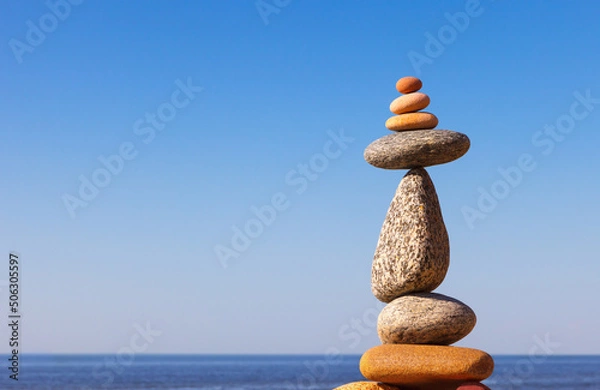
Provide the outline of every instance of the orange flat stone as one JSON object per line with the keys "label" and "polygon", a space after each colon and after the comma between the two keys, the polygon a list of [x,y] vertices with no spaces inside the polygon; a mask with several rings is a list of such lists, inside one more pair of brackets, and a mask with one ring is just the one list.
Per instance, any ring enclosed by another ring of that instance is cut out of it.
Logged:
{"label": "orange flat stone", "polygon": [[362,357],[360,361],[360,370],[367,379],[388,384],[403,385],[410,389],[457,389],[463,382],[474,381],[478,382],[489,377],[493,373],[494,363],[492,357],[488,354],[479,350],[459,347],[409,344],[385,344],[369,349]]}
{"label": "orange flat stone", "polygon": [[399,97],[392,101],[390,105],[390,111],[398,115],[411,112],[417,111],[426,108],[430,104],[430,100],[429,96],[423,93],[419,92],[414,92]]}
{"label": "orange flat stone", "polygon": [[[461,382],[446,382],[442,383],[430,383],[419,385],[403,385],[396,388],[402,390],[466,390],[491,390],[486,386],[481,384],[479,385],[483,387],[473,387],[463,388],[464,384]],[[470,386],[475,386],[473,385],[467,385]]]}
{"label": "orange flat stone", "polygon": [[391,117],[386,121],[385,125],[389,130],[396,131],[402,131],[424,129],[434,129],[438,124],[438,118],[433,114],[426,112],[414,112],[410,113],[407,113]]}
{"label": "orange flat stone", "polygon": [[421,385],[414,385],[402,386],[400,387],[392,385],[375,382],[365,381],[360,382],[354,382],[336,388],[333,390],[492,390],[488,387],[478,382],[457,382],[433,383]]}
{"label": "orange flat stone", "polygon": [[421,80],[415,77],[411,76],[407,76],[399,79],[396,84],[397,91],[404,94],[414,92],[419,90],[423,85]]}
{"label": "orange flat stone", "polygon": [[360,382],[355,382],[344,385],[340,387],[335,388],[334,390],[400,390],[400,388],[395,386],[385,384],[376,382],[371,382],[364,381]]}

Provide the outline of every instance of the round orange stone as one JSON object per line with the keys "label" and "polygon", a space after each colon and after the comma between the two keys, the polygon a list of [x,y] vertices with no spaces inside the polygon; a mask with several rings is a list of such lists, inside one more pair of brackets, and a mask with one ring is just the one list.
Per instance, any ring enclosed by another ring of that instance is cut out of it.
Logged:
{"label": "round orange stone", "polygon": [[419,92],[409,93],[410,94],[403,95],[395,99],[390,105],[390,111],[398,115],[405,113],[414,112],[425,108],[429,105],[430,101],[429,96],[423,93]]}
{"label": "round orange stone", "polygon": [[401,93],[405,94],[417,91],[422,88],[422,81],[415,77],[411,76],[407,76],[399,79],[396,84],[396,89]]}
{"label": "round orange stone", "polygon": [[433,114],[426,112],[413,112],[411,113],[407,113],[391,117],[386,121],[385,125],[389,130],[396,131],[401,131],[423,129],[434,129],[438,124],[438,118]]}

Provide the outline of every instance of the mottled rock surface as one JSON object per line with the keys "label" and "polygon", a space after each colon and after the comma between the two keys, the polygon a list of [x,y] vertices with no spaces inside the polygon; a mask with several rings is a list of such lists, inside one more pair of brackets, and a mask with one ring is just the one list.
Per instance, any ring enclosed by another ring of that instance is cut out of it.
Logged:
{"label": "mottled rock surface", "polygon": [[405,344],[384,344],[370,349],[363,355],[360,361],[360,371],[369,380],[398,385],[418,386],[429,389],[438,387],[443,388],[456,388],[465,381],[480,381],[490,376],[493,372],[494,364],[492,357],[483,351],[474,349],[448,346],[416,345]]}
{"label": "mottled rock surface", "polygon": [[406,169],[431,166],[451,162],[463,156],[468,150],[470,146],[470,139],[464,134],[448,130],[414,130],[408,131],[396,132],[378,139],[371,143],[364,152],[364,158],[370,164],[376,167],[386,169]]}
{"label": "mottled rock surface", "polygon": [[363,382],[356,382],[350,383],[336,388],[333,390],[400,390],[400,388],[396,386],[389,385],[381,383],[373,382],[361,381]]}
{"label": "mottled rock surface", "polygon": [[406,113],[411,112],[417,111],[426,108],[430,104],[430,100],[429,96],[423,93],[419,92],[414,92],[399,97],[392,101],[390,105],[390,111],[398,115]]}
{"label": "mottled rock surface", "polygon": [[426,112],[411,112],[391,117],[386,121],[385,125],[389,130],[396,131],[403,131],[423,129],[432,129],[438,125],[438,118],[434,114]]}
{"label": "mottled rock surface", "polygon": [[401,181],[384,220],[374,257],[372,268],[372,291],[376,298],[387,303],[404,294],[419,292],[430,292],[441,284],[449,266],[449,241],[435,188],[426,170],[421,167],[409,171]]}
{"label": "mottled rock surface", "polygon": [[426,344],[447,345],[455,343],[470,333],[476,324],[476,316],[472,309],[463,303],[453,298],[441,294],[431,293],[419,293],[402,296],[389,303],[380,313],[377,326],[379,338],[383,343],[404,344]]}
{"label": "mottled rock surface", "polygon": [[422,88],[422,81],[415,77],[411,76],[407,76],[399,79],[396,84],[396,88],[398,92],[405,94],[417,91]]}

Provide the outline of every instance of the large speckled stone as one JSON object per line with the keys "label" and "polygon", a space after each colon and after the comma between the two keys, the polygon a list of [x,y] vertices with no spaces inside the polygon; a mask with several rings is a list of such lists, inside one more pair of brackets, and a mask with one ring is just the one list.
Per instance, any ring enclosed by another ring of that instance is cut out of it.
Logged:
{"label": "large speckled stone", "polygon": [[412,388],[434,389],[441,388],[455,389],[467,381],[480,381],[489,377],[493,373],[494,363],[492,358],[489,354],[475,349],[447,346],[417,345],[409,344],[385,344],[369,349],[362,357],[360,361],[360,371],[367,379],[394,385],[402,385]]}
{"label": "large speckled stone", "polygon": [[449,266],[449,241],[435,188],[426,170],[421,167],[409,171],[401,181],[391,203],[383,224],[374,257],[372,268],[372,291],[376,298],[387,303],[402,295],[410,293],[432,291],[442,283]]}
{"label": "large speckled stone", "polygon": [[393,133],[378,139],[373,142],[365,149],[364,158],[370,164],[376,167],[386,169],[408,169],[418,167],[424,167],[447,163],[462,157],[468,150],[470,146],[470,139],[464,134],[448,130],[414,130]]}
{"label": "large speckled stone", "polygon": [[356,382],[350,383],[336,388],[333,390],[400,390],[400,388],[398,387],[381,383],[373,382],[361,381],[363,382]]}
{"label": "large speckled stone", "polygon": [[379,315],[377,327],[380,340],[384,343],[397,344],[426,344],[447,345],[455,343],[470,333],[476,324],[476,316],[472,309],[463,303],[453,298],[441,294],[431,293],[419,293],[402,296],[394,300],[385,307]]}

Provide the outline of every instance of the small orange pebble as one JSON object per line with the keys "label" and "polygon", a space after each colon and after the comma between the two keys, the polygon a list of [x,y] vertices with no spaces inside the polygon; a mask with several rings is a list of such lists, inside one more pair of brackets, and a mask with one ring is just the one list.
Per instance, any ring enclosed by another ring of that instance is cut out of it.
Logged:
{"label": "small orange pebble", "polygon": [[407,76],[399,79],[396,84],[396,89],[401,93],[405,94],[417,91],[421,89],[423,84],[421,80],[415,77],[411,76]]}

